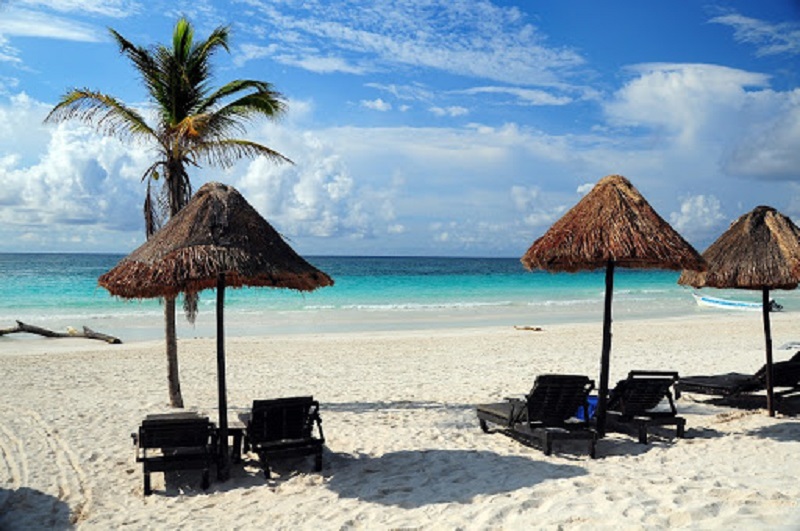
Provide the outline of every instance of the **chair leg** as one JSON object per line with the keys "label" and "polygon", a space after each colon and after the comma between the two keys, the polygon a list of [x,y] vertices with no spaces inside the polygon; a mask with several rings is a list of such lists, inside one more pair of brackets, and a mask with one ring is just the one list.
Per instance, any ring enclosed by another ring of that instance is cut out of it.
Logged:
{"label": "chair leg", "polygon": [[202,474],[202,481],[201,485],[203,489],[203,490],[207,490],[209,488],[210,484],[210,471],[208,468],[204,468]]}
{"label": "chair leg", "polygon": [[271,479],[271,473],[270,468],[269,461],[265,453],[259,453],[259,458],[261,462],[264,473],[266,479]]}
{"label": "chair leg", "polygon": [[148,472],[144,472],[144,484],[143,488],[145,497],[146,496],[152,495],[151,480],[150,473]]}
{"label": "chair leg", "polygon": [[315,471],[320,472],[322,469],[322,463],[323,465],[322,458],[322,454],[321,452],[315,455]]}
{"label": "chair leg", "polygon": [[480,426],[481,430],[485,433],[489,433],[489,429],[487,424],[485,420],[481,419],[479,419]]}
{"label": "chair leg", "polygon": [[646,424],[640,424],[638,428],[638,433],[639,443],[643,444],[647,444],[648,440],[648,437],[647,428]]}
{"label": "chair leg", "polygon": [[595,459],[596,457],[596,440],[597,439],[593,438],[589,440],[589,455],[591,459]]}

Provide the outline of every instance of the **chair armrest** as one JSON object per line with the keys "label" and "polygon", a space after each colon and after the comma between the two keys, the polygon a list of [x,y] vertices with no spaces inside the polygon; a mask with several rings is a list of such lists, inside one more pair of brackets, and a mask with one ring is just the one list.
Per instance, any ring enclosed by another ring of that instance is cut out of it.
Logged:
{"label": "chair armrest", "polygon": [[679,381],[679,373],[676,371],[662,371],[640,370],[631,370],[629,373],[629,377],[635,377],[639,376],[648,377],[656,377],[660,376],[665,377],[671,377],[675,381]]}
{"label": "chair armrest", "polygon": [[134,445],[134,452],[135,462],[139,462],[143,460],[142,450],[139,445],[139,437],[138,433],[131,433],[131,437]]}

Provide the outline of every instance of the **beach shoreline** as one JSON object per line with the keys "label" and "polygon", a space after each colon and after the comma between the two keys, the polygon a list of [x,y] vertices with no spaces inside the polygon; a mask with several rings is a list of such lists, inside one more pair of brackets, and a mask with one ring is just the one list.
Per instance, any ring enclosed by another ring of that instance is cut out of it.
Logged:
{"label": "beach shoreline", "polygon": [[[800,422],[794,418],[708,405],[701,397],[681,397],[678,411],[687,418],[687,439],[677,440],[660,431],[646,447],[627,434],[611,434],[598,443],[598,459],[592,461],[581,448],[557,448],[551,457],[499,434],[481,433],[473,405],[527,393],[537,373],[575,373],[598,377],[602,325],[598,322],[551,324],[534,331],[494,326],[228,337],[227,342],[228,401],[232,411],[247,410],[253,399],[312,394],[320,401],[326,440],[323,471],[315,474],[312,464],[301,461],[279,466],[275,478],[265,481],[254,454],[232,470],[232,478],[203,492],[192,474],[164,481],[162,474],[153,475],[154,496],[143,497],[141,466],[134,462],[130,434],[146,414],[168,411],[163,342],[150,340],[114,345],[83,339],[13,340],[18,349],[3,348],[0,365],[7,382],[0,392],[0,455],[6,481],[0,488],[0,527],[13,530],[45,527],[89,529],[128,528],[415,529],[473,529],[530,527],[579,529],[662,528],[790,529],[799,522],[796,454],[800,447]],[[678,370],[682,375],[756,371],[764,362],[764,340],[760,314],[746,313],[660,319],[615,320],[611,364],[611,384],[632,369]],[[182,388],[187,407],[216,416],[215,340],[201,338],[179,340]],[[797,340],[791,314],[773,315],[776,362],[795,353],[777,349],[782,343]]]}

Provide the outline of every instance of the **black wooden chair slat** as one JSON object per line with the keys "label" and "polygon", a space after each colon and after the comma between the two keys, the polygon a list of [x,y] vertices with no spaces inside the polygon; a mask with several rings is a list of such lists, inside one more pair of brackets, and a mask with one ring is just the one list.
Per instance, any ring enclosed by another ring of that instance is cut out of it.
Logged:
{"label": "black wooden chair slat", "polygon": [[[651,425],[676,425],[677,437],[683,437],[685,426],[685,418],[678,416],[671,389],[679,379],[677,372],[643,371],[631,371],[626,380],[620,380],[610,393],[607,406],[608,410],[608,422],[611,429],[623,429],[632,424],[637,429],[640,443],[647,444],[648,430]],[[669,407],[669,411],[657,409],[665,400]]]}
{"label": "black wooden chair slat", "polygon": [[[247,423],[245,435],[245,446],[250,447],[259,455],[266,478],[270,477],[270,460],[298,456],[315,455],[315,468],[318,472],[322,467],[322,452],[324,440],[319,412],[319,403],[310,396],[254,401]],[[318,433],[317,437],[313,434],[315,425]]]}
{"label": "black wooden chair slat", "polygon": [[590,447],[590,457],[595,458],[597,434],[585,421],[578,421],[575,417],[580,408],[587,410],[587,401],[589,393],[594,387],[594,382],[584,375],[566,375],[550,374],[537,376],[531,390],[524,400],[509,400],[503,403],[477,405],[476,412],[483,432],[489,432],[488,423],[503,426],[501,432],[523,442],[538,441],[547,456],[551,453],[553,440],[575,439],[588,440]]}
{"label": "black wooden chair slat", "polygon": [[133,437],[136,446],[135,459],[143,464],[144,484],[144,495],[152,494],[150,473],[155,472],[164,472],[180,470],[198,469],[202,471],[202,488],[207,489],[210,483],[210,469],[216,458],[217,441],[215,428],[208,418],[190,414],[181,413],[173,415],[154,415],[145,419]]}

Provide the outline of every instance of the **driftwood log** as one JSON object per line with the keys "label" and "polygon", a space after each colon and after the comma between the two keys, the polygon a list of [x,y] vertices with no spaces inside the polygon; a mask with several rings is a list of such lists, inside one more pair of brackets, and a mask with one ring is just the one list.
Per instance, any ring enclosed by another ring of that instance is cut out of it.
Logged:
{"label": "driftwood log", "polygon": [[120,339],[100,332],[96,332],[85,326],[84,325],[82,332],[69,327],[68,332],[58,332],[33,325],[26,324],[20,321],[16,321],[17,325],[9,328],[0,329],[0,336],[21,332],[30,333],[52,338],[84,338],[101,340],[111,344],[122,344]]}

